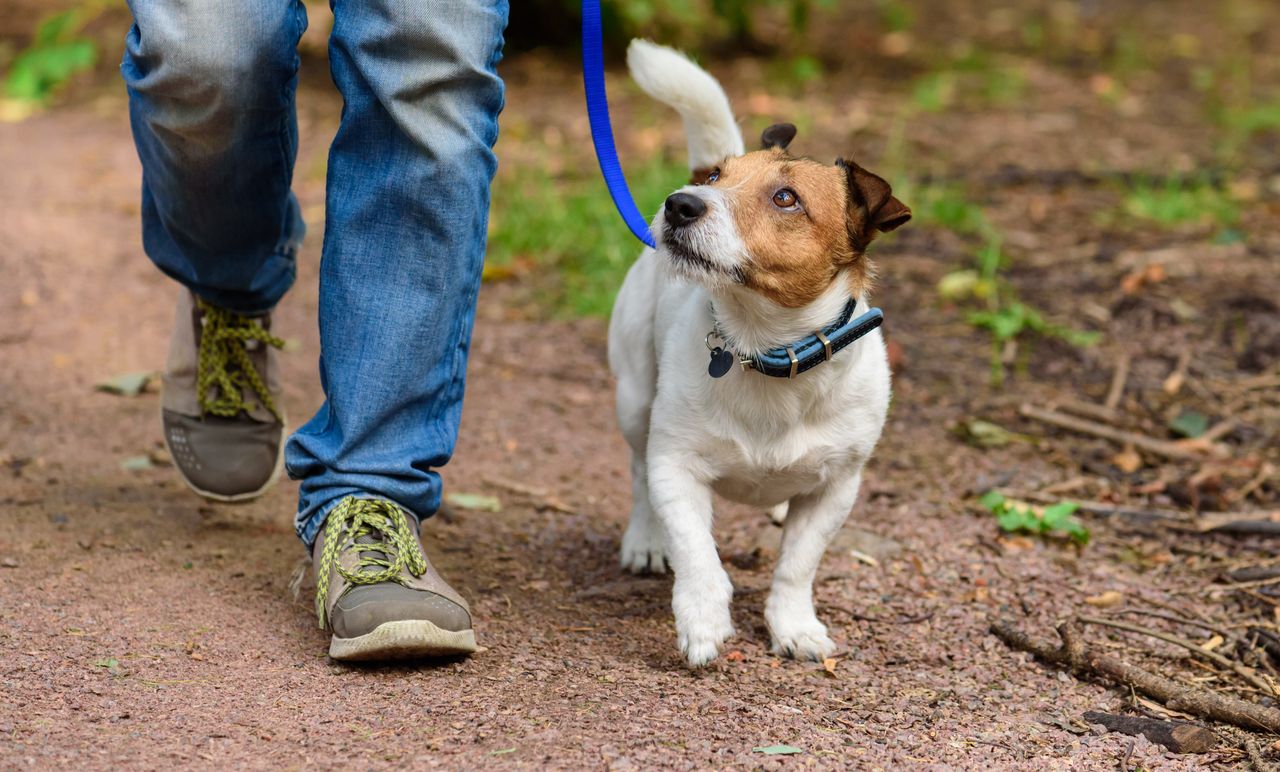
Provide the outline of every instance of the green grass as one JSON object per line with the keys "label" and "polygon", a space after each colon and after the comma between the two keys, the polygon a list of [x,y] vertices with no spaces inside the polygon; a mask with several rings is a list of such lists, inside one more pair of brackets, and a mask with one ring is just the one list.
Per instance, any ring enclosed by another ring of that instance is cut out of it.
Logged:
{"label": "green grass", "polygon": [[[583,171],[557,178],[541,168],[522,168],[494,182],[487,268],[528,272],[539,303],[553,315],[564,317],[607,317],[623,278],[642,248],[620,218],[602,180],[593,165]],[[642,214],[655,213],[668,194],[688,181],[688,170],[682,163],[660,162],[627,169],[627,179]]]}
{"label": "green grass", "polygon": [[1167,227],[1195,223],[1211,223],[1226,228],[1237,223],[1240,217],[1240,209],[1236,202],[1224,191],[1202,179],[1177,180],[1173,179],[1161,184],[1139,181],[1126,194],[1123,203],[1125,213],[1137,219],[1151,221]]}

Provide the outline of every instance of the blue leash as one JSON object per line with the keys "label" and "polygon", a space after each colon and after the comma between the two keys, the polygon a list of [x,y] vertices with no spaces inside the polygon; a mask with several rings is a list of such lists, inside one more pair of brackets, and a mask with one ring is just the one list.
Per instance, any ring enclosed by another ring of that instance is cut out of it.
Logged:
{"label": "blue leash", "polygon": [[604,76],[602,20],[600,0],[582,0],[582,44],[583,76],[589,122],[594,146],[601,171],[610,194],[620,215],[633,234],[646,245],[656,248],[656,244],[648,226],[647,220],[640,212],[628,188],[618,157],[611,127]]}

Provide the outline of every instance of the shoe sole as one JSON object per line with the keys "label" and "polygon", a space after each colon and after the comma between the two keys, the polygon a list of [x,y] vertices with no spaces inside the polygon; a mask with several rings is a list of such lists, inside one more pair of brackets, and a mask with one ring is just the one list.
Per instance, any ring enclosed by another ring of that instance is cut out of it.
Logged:
{"label": "shoe sole", "polygon": [[453,631],[443,630],[428,620],[403,620],[383,623],[367,634],[351,638],[332,637],[329,652],[331,659],[342,661],[394,660],[445,657],[474,653],[477,649],[473,630]]}
{"label": "shoe sole", "polygon": [[[173,465],[178,476],[189,489],[198,495],[209,500],[221,503],[242,503],[258,498],[278,482],[284,466],[284,452],[285,444],[284,440],[288,434],[287,424],[282,424],[281,439],[272,473],[266,482],[259,488],[253,491],[234,494],[221,494],[204,490],[193,483],[182,471],[175,461]],[[163,446],[172,460],[174,455],[169,443],[167,432],[162,431]],[[163,426],[163,412],[161,421]]]}

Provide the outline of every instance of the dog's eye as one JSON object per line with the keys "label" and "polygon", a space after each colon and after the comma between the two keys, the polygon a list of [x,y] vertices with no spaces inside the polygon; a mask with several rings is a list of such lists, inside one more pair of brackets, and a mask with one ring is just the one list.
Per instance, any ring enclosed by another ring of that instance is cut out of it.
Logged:
{"label": "dog's eye", "polygon": [[788,188],[783,188],[774,193],[772,200],[774,204],[780,208],[787,209],[795,207],[798,203],[798,198],[794,191]]}
{"label": "dog's eye", "polygon": [[719,180],[721,173],[720,167],[716,167],[710,172],[705,180],[706,184],[710,184],[715,182]]}

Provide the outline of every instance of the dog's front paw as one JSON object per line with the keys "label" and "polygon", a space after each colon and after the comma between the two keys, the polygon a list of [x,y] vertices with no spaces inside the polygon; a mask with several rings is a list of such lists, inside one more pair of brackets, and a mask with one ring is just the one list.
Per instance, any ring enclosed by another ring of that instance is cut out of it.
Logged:
{"label": "dog's front paw", "polygon": [[726,608],[722,619],[712,620],[700,620],[695,623],[684,625],[677,623],[679,648],[691,667],[698,668],[706,665],[718,656],[720,647],[734,632],[731,620]]}
{"label": "dog's front paw", "polygon": [[766,609],[766,621],[770,630],[772,639],[772,652],[779,655],[802,660],[820,661],[830,656],[837,648],[829,636],[827,629],[811,612],[805,613],[797,610],[779,611],[775,606]]}
{"label": "dog's front paw", "polygon": [[637,527],[634,521],[628,527],[622,539],[620,555],[620,562],[624,569],[635,574],[650,573],[665,573],[666,569],[665,547],[661,530],[654,525],[644,528]]}
{"label": "dog's front paw", "polygon": [[717,657],[721,644],[734,634],[730,608],[733,587],[721,569],[720,576],[705,582],[696,583],[682,583],[677,574],[677,581],[673,593],[673,609],[675,613],[679,648],[691,667],[702,667]]}

